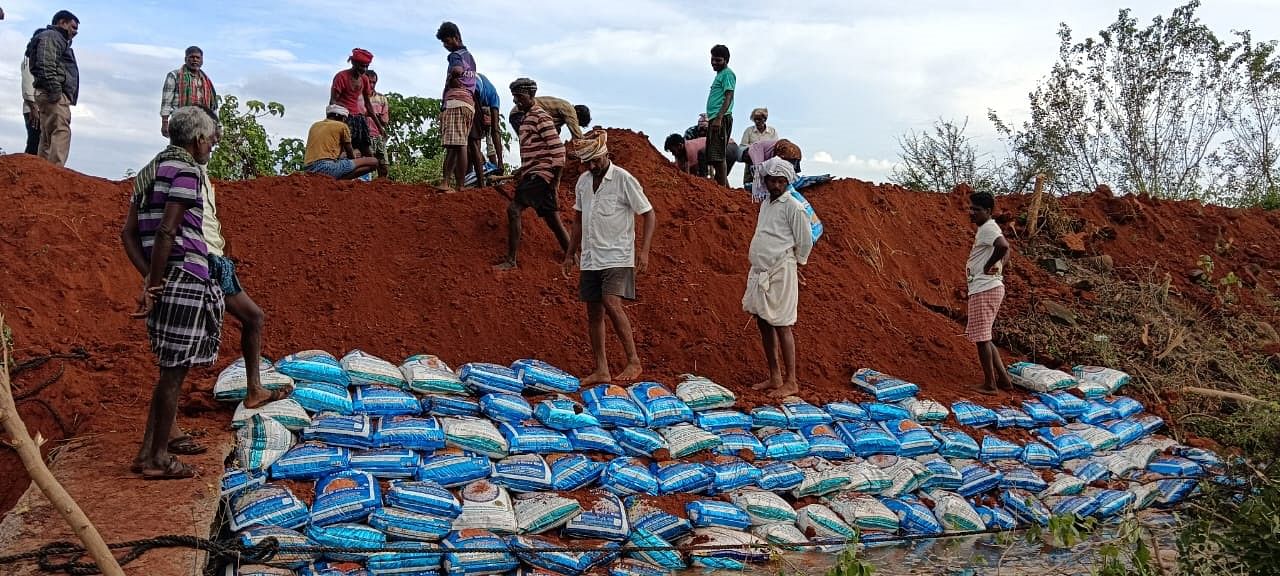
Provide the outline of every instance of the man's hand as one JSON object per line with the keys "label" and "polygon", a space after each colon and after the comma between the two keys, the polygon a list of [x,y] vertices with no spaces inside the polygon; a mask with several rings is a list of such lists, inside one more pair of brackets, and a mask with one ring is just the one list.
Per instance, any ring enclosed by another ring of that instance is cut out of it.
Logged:
{"label": "man's hand", "polygon": [[168,117],[162,117],[162,123],[161,132],[164,137],[169,137],[169,121]]}
{"label": "man's hand", "polygon": [[996,271],[996,266],[994,265],[985,267],[983,273],[989,276],[995,275]]}
{"label": "man's hand", "polygon": [[51,104],[57,104],[61,100],[62,94],[59,90],[59,92],[46,92],[44,95],[44,102]]}
{"label": "man's hand", "polygon": [[135,312],[130,315],[133,318],[141,319],[148,317],[154,307],[155,302],[163,292],[164,286],[162,285],[147,288],[144,283],[144,289],[137,300],[138,306]]}
{"label": "man's hand", "polygon": [[39,105],[33,101],[26,101],[27,106],[30,110],[29,115],[29,126],[32,128],[39,128],[40,124]]}
{"label": "man's hand", "polygon": [[648,267],[649,261],[649,256],[648,252],[642,252],[638,257],[636,264],[636,274],[642,274],[646,272]]}
{"label": "man's hand", "polygon": [[577,263],[577,255],[573,253],[566,254],[566,255],[562,265],[562,276],[567,279],[571,278],[572,272]]}

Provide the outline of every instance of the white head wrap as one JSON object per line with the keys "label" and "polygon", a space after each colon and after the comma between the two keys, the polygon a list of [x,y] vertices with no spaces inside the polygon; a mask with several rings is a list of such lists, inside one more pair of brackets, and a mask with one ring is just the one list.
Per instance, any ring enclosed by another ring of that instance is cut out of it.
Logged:
{"label": "white head wrap", "polygon": [[326,111],[326,115],[330,115],[335,114],[343,117],[347,117],[349,115],[349,111],[345,107],[340,105],[335,104],[327,106]]}
{"label": "white head wrap", "polygon": [[791,162],[778,157],[774,157],[765,161],[762,165],[762,171],[765,176],[780,177],[785,177],[789,184],[793,183],[798,179]]}

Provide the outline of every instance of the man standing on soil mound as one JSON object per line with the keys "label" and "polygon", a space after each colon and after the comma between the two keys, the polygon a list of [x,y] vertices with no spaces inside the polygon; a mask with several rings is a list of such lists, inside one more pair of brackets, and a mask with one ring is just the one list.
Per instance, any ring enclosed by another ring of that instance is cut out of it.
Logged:
{"label": "man standing on soil mound", "polygon": [[756,317],[769,369],[769,379],[752,386],[756,390],[773,390],[777,397],[798,394],[795,348],[792,327],[797,321],[798,294],[798,265],[805,265],[814,243],[809,219],[803,204],[789,192],[790,185],[797,179],[791,163],[777,157],[767,160],[760,168],[769,196],[761,205],[756,229],[749,250],[750,269],[743,301],[743,310]]}
{"label": "man standing on soil mound", "polygon": [[214,84],[202,69],[203,59],[203,50],[197,46],[189,46],[185,52],[184,66],[169,72],[163,85],[160,112],[162,119],[161,131],[163,136],[168,137],[168,123],[170,115],[178,108],[188,106],[196,106],[217,112],[217,98]]}
{"label": "man standing on soil mound", "polygon": [[[380,119],[375,116],[367,116],[373,113],[372,97],[373,93],[373,85],[366,73],[374,56],[367,50],[354,48],[350,57],[351,68],[338,72],[332,80],[329,104],[342,106],[348,111],[344,119],[348,126],[353,149],[359,151],[363,158],[373,158],[371,134],[368,125],[370,120],[379,127],[380,131],[386,131]],[[377,168],[380,176],[386,177],[386,166],[379,161]]]}
{"label": "man standing on soil mound", "polygon": [[716,74],[710,89],[707,102],[708,129],[706,153],[706,159],[713,173],[715,179],[721,186],[728,187],[727,175],[728,171],[727,161],[728,157],[727,147],[732,129],[734,96],[736,87],[736,74],[728,66],[730,55],[729,49],[723,45],[716,45],[711,50],[711,65]]}
{"label": "man standing on soil mound", "polygon": [[970,195],[970,220],[978,227],[966,267],[968,295],[966,336],[976,345],[984,376],[984,384],[978,390],[985,394],[997,394],[1001,386],[1014,388],[997,347],[993,343],[993,326],[1005,294],[1002,278],[1003,267],[1009,255],[1009,245],[1003,236],[1000,226],[992,217],[995,205],[994,197],[988,192],[977,192]]}
{"label": "man standing on soil mound", "polygon": [[152,395],[150,409],[141,448],[130,469],[148,479],[177,479],[194,477],[197,471],[170,455],[169,444],[182,385],[190,367],[210,365],[216,360],[220,340],[224,301],[222,290],[210,274],[209,252],[203,230],[204,188],[200,165],[208,162],[216,135],[216,124],[203,109],[184,106],[170,116],[170,145],[139,171],[121,237],[126,254],[145,279],[134,318],[145,318],[150,344],[161,373]]}
{"label": "man standing on soil mound", "polygon": [[36,31],[26,47],[25,55],[28,59],[33,81],[41,126],[41,138],[37,155],[58,166],[64,166],[68,157],[71,140],[71,121],[70,106],[77,105],[79,90],[79,72],[76,57],[71,45],[74,38],[78,33],[79,19],[69,11],[61,10],[52,17],[52,25]]}
{"label": "man standing on soil mound", "polygon": [[[577,216],[572,227],[572,238],[564,262],[564,275],[568,277],[581,251],[579,297],[587,305],[590,341],[595,362],[594,372],[581,380],[584,387],[613,380],[607,361],[604,317],[607,313],[627,357],[627,363],[618,380],[635,380],[640,376],[642,368],[622,299],[635,300],[635,275],[646,272],[650,245],[656,226],[656,215],[639,182],[627,171],[611,162],[608,155],[606,131],[594,131],[577,140],[576,155],[590,170],[580,176],[575,188]],[[638,214],[644,218],[644,235],[638,258],[635,252],[635,218]]]}
{"label": "man standing on soil mound", "polygon": [[495,265],[495,269],[502,271],[516,269],[521,235],[521,213],[532,206],[539,217],[543,219],[556,237],[561,249],[568,253],[570,240],[559,218],[556,190],[565,161],[565,147],[549,114],[535,103],[537,83],[530,78],[519,78],[509,85],[517,106],[525,115],[517,128],[522,162],[515,175],[516,189],[508,208],[508,253],[502,261]]}

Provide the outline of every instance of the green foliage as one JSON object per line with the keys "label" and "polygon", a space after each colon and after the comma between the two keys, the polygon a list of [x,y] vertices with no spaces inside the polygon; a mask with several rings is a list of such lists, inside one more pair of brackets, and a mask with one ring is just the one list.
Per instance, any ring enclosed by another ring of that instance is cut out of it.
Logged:
{"label": "green foliage", "polygon": [[1178,545],[1181,573],[1196,576],[1231,574],[1274,575],[1280,574],[1280,496],[1280,467],[1273,465],[1267,473],[1254,470],[1237,471],[1250,482],[1244,488],[1244,498],[1238,498],[1236,493],[1219,489],[1208,483],[1204,484],[1205,494],[1193,505],[1179,534]]}
{"label": "green foliage", "polygon": [[271,148],[269,137],[259,121],[263,117],[283,117],[284,106],[276,102],[262,102],[254,99],[245,102],[246,111],[241,111],[238,100],[234,95],[219,96],[219,121],[222,127],[222,138],[209,163],[209,172],[213,178],[225,180],[242,180],[276,174],[276,157]]}
{"label": "green foliage", "polygon": [[859,536],[855,535],[841,552],[837,555],[835,564],[826,572],[825,576],[871,576],[875,571],[875,567],[861,557],[858,551]]}
{"label": "green foliage", "polygon": [[389,114],[389,122],[384,135],[387,147],[387,160],[390,164],[389,177],[395,181],[415,183],[433,183],[441,181],[443,158],[439,120],[441,109],[441,101],[437,99],[403,95],[393,92],[387,94]]}
{"label": "green foliage", "polygon": [[285,138],[280,141],[272,154],[274,165],[278,167],[279,174],[283,175],[301,171],[303,167],[303,160],[305,156],[305,142],[296,138]]}
{"label": "green foliage", "polygon": [[1051,517],[1047,529],[1034,524],[1027,529],[1025,537],[1027,543],[1033,545],[1042,544],[1051,548],[1068,549],[1085,542],[1097,543],[1093,574],[1100,576],[1153,576],[1158,569],[1154,555],[1147,543],[1148,533],[1134,514],[1130,512],[1118,525],[1100,530],[1103,526],[1093,517],[1081,519],[1073,515],[1058,515]]}
{"label": "green foliage", "polygon": [[930,131],[912,131],[898,138],[900,166],[895,168],[890,177],[894,183],[917,191],[950,192],[957,184],[967,183],[976,191],[998,192],[1005,191],[994,163],[989,155],[978,153],[966,133],[968,120],[958,124],[954,121],[937,119]]}

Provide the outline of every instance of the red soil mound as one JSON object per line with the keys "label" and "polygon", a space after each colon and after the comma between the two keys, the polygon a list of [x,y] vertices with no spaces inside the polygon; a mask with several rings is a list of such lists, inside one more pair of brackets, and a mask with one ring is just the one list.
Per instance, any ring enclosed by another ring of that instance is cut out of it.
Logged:
{"label": "red soil mound", "polygon": [[[584,310],[576,298],[576,281],[561,277],[559,249],[544,225],[527,212],[520,270],[498,274],[489,267],[505,250],[505,199],[491,188],[444,196],[429,188],[388,183],[336,183],[320,176],[295,176],[219,184],[220,214],[245,286],[267,313],[265,354],[274,357],[311,347],[340,354],[357,347],[395,361],[421,351],[437,354],[455,366],[468,361],[507,362],[535,356],[581,374],[590,370]],[[816,403],[857,396],[847,384],[852,370],[865,365],[918,382],[925,397],[947,402],[963,397],[981,376],[972,347],[963,337],[963,265],[973,235],[963,194],[918,194],[892,186],[843,179],[805,191],[826,226],[804,275],[797,339],[803,398]],[[88,430],[108,428],[119,415],[141,417],[154,374],[142,323],[128,319],[141,283],[124,256],[117,238],[130,186],[51,167],[31,156],[0,157],[3,205],[0,223],[0,307],[13,329],[19,358],[83,346],[93,355],[89,362],[68,362],[64,378],[37,395],[66,421],[77,420]],[[685,371],[705,375],[737,391],[746,407],[768,400],[748,387],[765,376],[756,327],[739,307],[757,208],[742,191],[727,190],[677,172],[640,134],[614,130],[609,141],[616,161],[642,182],[660,218],[649,272],[638,279],[639,299],[628,307],[648,377],[669,381]],[[1213,254],[1220,269],[1249,270],[1255,283],[1275,289],[1277,265],[1276,215],[1094,194],[1064,199],[1063,204],[1088,224],[1088,250],[1113,255],[1119,267],[1161,265],[1181,281],[1200,254]],[[1036,298],[1075,299],[1069,289],[1016,253],[1008,279],[1010,319]],[[12,453],[0,450],[0,510],[25,486]],[[58,437],[47,408],[28,402],[21,410],[33,430]],[[238,329],[229,320],[219,367],[238,357]],[[571,164],[560,197],[562,215],[572,212],[572,183],[581,167]],[[216,371],[193,373],[191,386],[208,391]],[[610,355],[617,370],[623,357],[610,335]],[[39,383],[40,373],[23,374],[18,386]],[[1213,250],[1218,237],[1232,239],[1230,250]],[[1012,198],[1001,207],[1016,212],[1022,198]]]}

